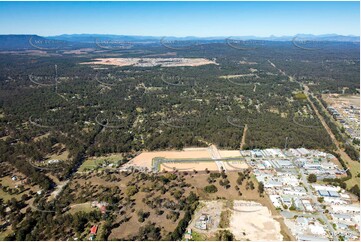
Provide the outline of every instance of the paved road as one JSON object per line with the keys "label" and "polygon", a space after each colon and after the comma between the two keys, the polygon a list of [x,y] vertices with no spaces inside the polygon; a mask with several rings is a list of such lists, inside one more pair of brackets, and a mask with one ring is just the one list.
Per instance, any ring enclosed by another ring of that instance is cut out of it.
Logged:
{"label": "paved road", "polygon": [[212,159],[214,159],[217,166],[220,172],[221,172],[222,168],[223,168],[226,173],[226,168],[222,160],[221,160],[222,158],[216,146],[215,145],[211,145],[209,148],[209,150],[211,154]]}

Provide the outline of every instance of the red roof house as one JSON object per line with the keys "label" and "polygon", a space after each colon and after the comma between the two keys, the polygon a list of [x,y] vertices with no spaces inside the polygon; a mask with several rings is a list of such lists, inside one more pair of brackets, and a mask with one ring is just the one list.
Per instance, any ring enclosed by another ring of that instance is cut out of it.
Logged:
{"label": "red roof house", "polygon": [[91,227],[93,228],[90,229],[90,233],[95,235],[97,231],[97,226],[95,225]]}

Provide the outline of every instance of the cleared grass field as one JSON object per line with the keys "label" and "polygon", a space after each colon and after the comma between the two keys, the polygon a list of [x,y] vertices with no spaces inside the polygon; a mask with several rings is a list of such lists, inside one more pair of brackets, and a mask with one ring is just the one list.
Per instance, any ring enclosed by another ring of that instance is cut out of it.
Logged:
{"label": "cleared grass field", "polygon": [[106,163],[110,164],[114,164],[114,166],[118,164],[118,161],[122,160],[123,156],[120,154],[111,154],[107,156],[95,157],[91,157],[87,159],[83,163],[79,168],[79,172],[84,172],[88,170],[93,170],[97,168],[97,167],[101,167],[102,165]]}
{"label": "cleared grass field", "polygon": [[4,190],[0,190],[0,198],[4,200],[4,202],[6,202],[13,198],[17,199],[17,200],[21,199],[22,194],[12,194],[12,195],[8,193],[3,191]]}
{"label": "cleared grass field", "polygon": [[14,231],[11,229],[11,225],[10,227],[9,225],[5,231],[0,231],[0,241],[4,241],[6,237],[12,233]]}
{"label": "cleared grass field", "polygon": [[346,162],[348,168],[349,168],[352,175],[352,178],[346,181],[347,187],[348,188],[350,188],[356,184],[359,186],[360,186],[360,177],[357,177],[357,174],[360,174],[360,163],[359,163],[356,161],[350,160],[352,161]]}
{"label": "cleared grass field", "polygon": [[77,212],[78,212],[82,211],[87,213],[93,211],[97,209],[96,207],[92,207],[90,202],[86,202],[88,203],[76,204],[72,205],[69,211],[69,213],[74,214]]}

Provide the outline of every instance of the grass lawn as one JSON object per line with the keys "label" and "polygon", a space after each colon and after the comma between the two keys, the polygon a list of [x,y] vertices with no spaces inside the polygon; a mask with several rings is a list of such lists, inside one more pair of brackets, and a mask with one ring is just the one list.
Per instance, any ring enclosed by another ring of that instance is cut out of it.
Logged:
{"label": "grass lawn", "polygon": [[350,161],[346,163],[347,167],[349,168],[352,175],[352,178],[346,181],[347,187],[348,189],[352,187],[356,184],[359,186],[360,186],[360,177],[356,177],[359,173],[360,175],[360,163],[356,161]]}
{"label": "grass lawn", "polygon": [[4,191],[0,189],[0,199],[1,197],[4,201],[5,202],[6,202],[12,198],[14,198],[18,200],[20,200],[22,195],[23,194],[16,194],[10,195],[9,193],[5,192]]}
{"label": "grass lawn", "polygon": [[0,178],[0,183],[4,186],[8,186],[10,188],[15,188],[15,181],[12,180],[10,176],[6,176],[2,178]]}
{"label": "grass lawn", "polygon": [[4,241],[6,237],[12,233],[13,232],[11,228],[11,226],[8,226],[6,230],[4,231],[0,231],[0,241]]}
{"label": "grass lawn", "polygon": [[95,208],[91,207],[91,203],[81,203],[83,204],[78,204],[72,205],[72,206],[69,211],[72,214],[76,214],[74,213],[82,211],[87,213],[93,211],[97,209],[98,208]]}
{"label": "grass lawn", "polygon": [[197,241],[203,241],[205,240],[205,236],[201,234],[194,231],[192,231],[192,240]]}
{"label": "grass lawn", "polygon": [[123,158],[121,154],[110,154],[112,155],[97,157],[91,157],[87,159],[86,160],[80,167],[78,171],[83,172],[87,170],[92,170],[100,166],[106,161],[108,161],[111,165],[111,163],[115,164],[120,160]]}

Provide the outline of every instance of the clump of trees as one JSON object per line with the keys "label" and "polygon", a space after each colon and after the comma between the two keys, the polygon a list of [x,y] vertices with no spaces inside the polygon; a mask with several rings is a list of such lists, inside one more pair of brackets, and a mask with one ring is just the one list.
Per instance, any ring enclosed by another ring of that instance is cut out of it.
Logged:
{"label": "clump of trees", "polygon": [[360,157],[360,155],[359,151],[358,151],[352,146],[348,144],[346,144],[344,145],[345,149],[345,152],[349,155],[352,160],[359,161]]}
{"label": "clump of trees", "polygon": [[182,238],[182,236],[186,230],[187,227],[192,218],[192,215],[197,207],[199,203],[198,200],[199,199],[196,195],[195,193],[191,192],[189,196],[188,196],[186,200],[185,213],[183,219],[181,219],[176,228],[170,235],[169,238],[171,240],[181,240]]}
{"label": "clump of trees", "polygon": [[221,241],[231,241],[235,240],[235,238],[233,234],[228,230],[222,230],[218,232],[216,236],[216,240]]}
{"label": "clump of trees", "polygon": [[138,235],[134,236],[130,239],[128,240],[139,241],[159,241],[161,238],[161,228],[155,225],[155,223],[150,223],[149,221],[146,225],[139,228]]}
{"label": "clump of trees", "polygon": [[255,188],[253,181],[247,181],[246,186],[246,190],[251,189],[249,190],[254,190]]}
{"label": "clump of trees", "polygon": [[138,192],[138,188],[135,186],[129,186],[126,190],[126,194],[130,197],[134,195]]}
{"label": "clump of trees", "polygon": [[264,186],[263,182],[259,182],[258,187],[258,191],[260,196],[263,196],[264,190]]}
{"label": "clump of trees", "polygon": [[357,184],[353,186],[349,191],[357,196],[359,201],[360,201],[360,189],[358,185]]}
{"label": "clump of trees", "polygon": [[347,185],[345,182],[345,180],[348,180],[347,176],[346,178],[333,178],[335,179],[329,178],[324,178],[323,181],[328,183],[329,184],[334,186],[338,186],[344,189],[346,189]]}
{"label": "clump of trees", "polygon": [[138,211],[138,221],[142,223],[142,222],[146,221],[144,220],[150,216],[150,212],[144,212],[143,210],[139,210],[141,211]]}
{"label": "clump of trees", "polygon": [[307,178],[308,182],[313,183],[317,182],[317,176],[315,174],[311,173],[312,174],[309,174]]}
{"label": "clump of trees", "polygon": [[209,185],[205,187],[204,188],[203,190],[207,193],[216,193],[218,190],[216,186],[212,184],[213,185]]}

